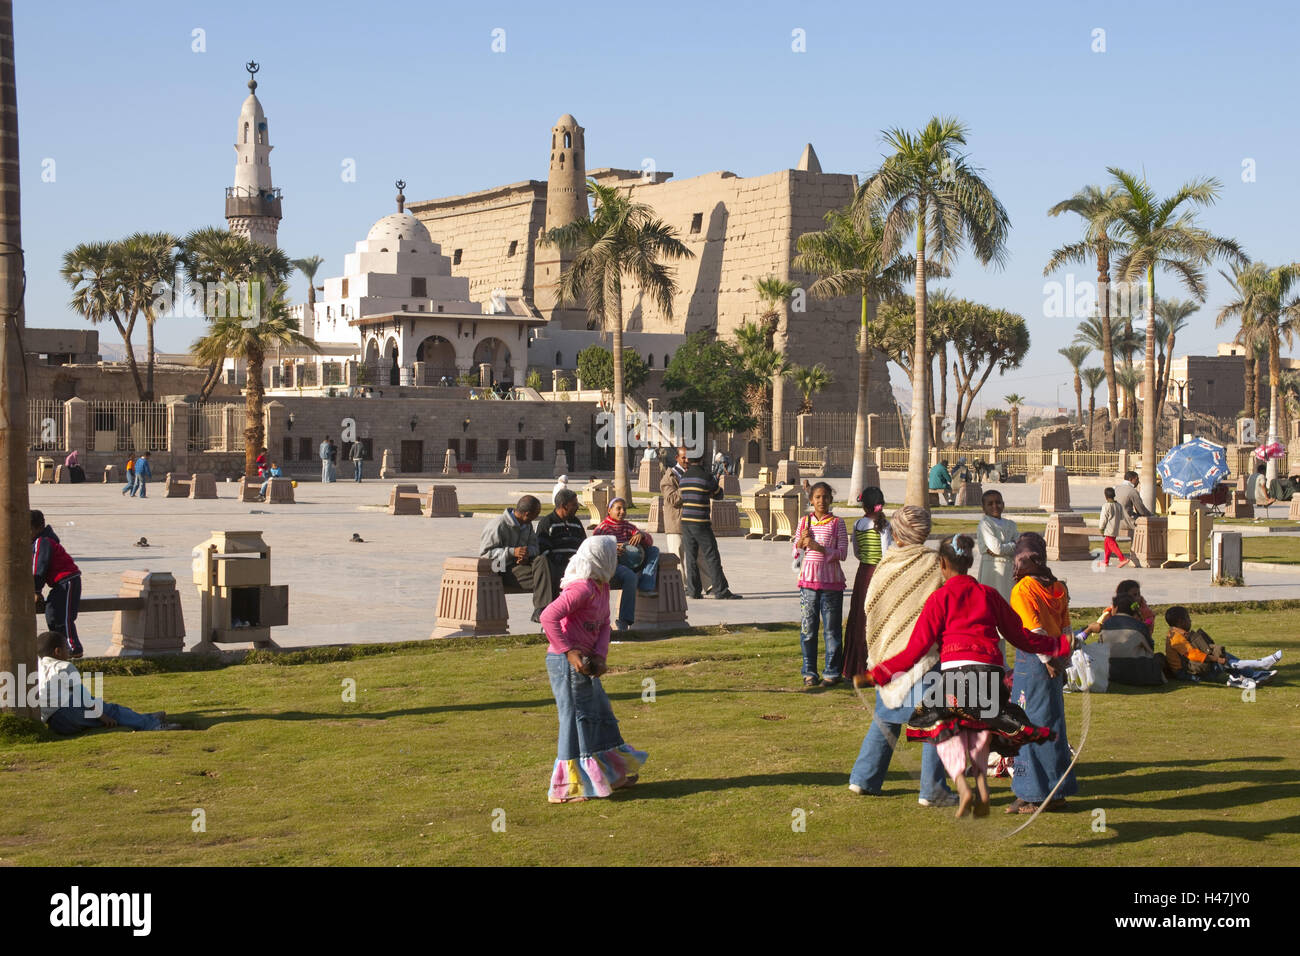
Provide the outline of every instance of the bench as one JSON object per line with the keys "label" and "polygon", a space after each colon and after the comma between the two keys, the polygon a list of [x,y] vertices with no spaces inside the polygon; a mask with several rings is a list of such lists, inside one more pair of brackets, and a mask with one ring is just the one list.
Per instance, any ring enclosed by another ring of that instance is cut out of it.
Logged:
{"label": "bench", "polygon": [[164,497],[170,498],[217,499],[215,476],[210,473],[197,473],[186,476],[167,473],[164,482]]}
{"label": "bench", "polygon": [[1092,531],[1085,526],[1083,516],[1079,514],[1056,512],[1049,515],[1044,535],[1048,561],[1073,560],[1091,560],[1090,542],[1095,537],[1100,537],[1099,532]]}
{"label": "bench", "polygon": [[266,504],[291,504],[296,503],[292,479],[281,477],[266,479],[250,478],[245,476],[240,478],[238,490],[238,500],[247,503],[256,503],[263,500],[260,495],[260,489],[263,482],[267,481]]}
{"label": "bench", "polygon": [[460,517],[456,485],[433,485],[428,492],[421,493],[415,484],[398,484],[391,489],[387,510],[387,514],[394,515],[421,516],[427,512],[428,517]]}
{"label": "bench", "polygon": [[[118,596],[83,597],[79,603],[78,616],[88,613],[115,612],[112,643],[106,656],[149,656],[184,652],[185,629],[180,599],[173,574],[145,571],[124,571]],[[44,601],[36,601],[35,612],[44,613]]]}

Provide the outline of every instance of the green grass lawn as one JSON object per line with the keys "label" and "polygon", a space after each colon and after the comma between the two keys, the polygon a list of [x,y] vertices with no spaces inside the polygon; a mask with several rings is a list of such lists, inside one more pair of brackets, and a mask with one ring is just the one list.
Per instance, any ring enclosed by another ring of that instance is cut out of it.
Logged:
{"label": "green grass lawn", "polygon": [[[142,710],[165,709],[193,730],[153,734],[102,731],[76,738],[0,743],[0,863],[21,865],[198,864],[868,864],[1247,865],[1300,863],[1296,667],[1300,609],[1197,614],[1195,621],[1241,656],[1285,648],[1284,671],[1250,703],[1227,687],[1179,685],[1066,699],[1072,742],[1080,740],[1085,706],[1091,714],[1074,813],[1040,816],[1023,834],[1007,836],[1022,819],[1000,813],[1010,798],[1008,780],[993,781],[994,813],[988,820],[953,820],[951,811],[917,807],[917,745],[907,743],[895,758],[882,798],[855,797],[845,785],[870,715],[851,688],[806,692],[800,687],[797,633],[786,627],[716,630],[613,646],[606,684],[627,741],[651,754],[638,785],[609,799],[556,807],[545,800],[555,749],[555,711],[538,638],[481,639],[344,650],[356,659],[328,660],[331,649],[210,670],[162,671],[156,662],[83,662],[82,670],[109,669],[104,696]],[[356,703],[343,702],[341,690],[348,679],[356,681]],[[206,832],[194,832],[195,809],[204,811]],[[794,832],[797,810],[804,814],[806,831]]]}
{"label": "green grass lawn", "polygon": [[1242,536],[1243,560],[1280,564],[1300,564],[1300,535],[1275,535]]}

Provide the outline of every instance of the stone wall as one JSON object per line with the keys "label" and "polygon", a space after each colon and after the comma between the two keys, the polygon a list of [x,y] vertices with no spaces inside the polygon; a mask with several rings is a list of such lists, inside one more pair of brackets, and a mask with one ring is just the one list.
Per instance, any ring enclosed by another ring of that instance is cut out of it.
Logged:
{"label": "stone wall", "polygon": [[[139,396],[129,369],[125,364],[87,365],[43,365],[32,363],[28,365],[29,399],[63,401],[75,397],[87,400],[116,400],[137,401]],[[154,391],[156,396],[198,394],[206,378],[205,370],[197,368],[165,367],[155,366]],[[214,401],[229,398],[240,399],[240,390],[235,386],[218,384],[211,396]],[[141,363],[139,367],[141,382],[145,381],[146,367]]]}

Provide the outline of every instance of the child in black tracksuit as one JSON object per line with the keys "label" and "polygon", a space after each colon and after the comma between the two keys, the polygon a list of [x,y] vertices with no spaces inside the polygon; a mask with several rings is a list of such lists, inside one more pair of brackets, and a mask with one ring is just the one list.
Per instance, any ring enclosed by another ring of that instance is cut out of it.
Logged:
{"label": "child in black tracksuit", "polygon": [[45,587],[49,586],[49,595],[45,603],[45,615],[49,629],[65,636],[71,657],[80,658],[84,652],[78,637],[75,624],[81,595],[81,577],[79,569],[58,541],[57,535],[49,528],[42,513],[33,509],[30,514],[31,533],[33,546],[33,569],[35,596],[39,600]]}

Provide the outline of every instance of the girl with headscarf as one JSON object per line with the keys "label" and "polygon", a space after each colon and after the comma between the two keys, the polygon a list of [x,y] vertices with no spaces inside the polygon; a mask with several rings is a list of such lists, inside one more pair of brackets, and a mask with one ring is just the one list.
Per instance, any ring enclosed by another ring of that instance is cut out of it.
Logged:
{"label": "girl with headscarf", "polygon": [[560,594],[541,614],[541,621],[548,643],[547,670],[557,705],[559,728],[557,752],[548,794],[549,803],[579,802],[596,797],[609,797],[613,790],[634,784],[647,755],[624,743],[609,700],[598,678],[607,671],[606,659],[610,642],[609,582],[617,566],[617,546],[612,536],[588,537],[570,561],[562,579]]}
{"label": "girl with headscarf", "polygon": [[864,489],[859,499],[863,509],[863,516],[855,523],[852,534],[853,550],[859,562],[855,575],[845,633],[845,656],[843,676],[853,679],[855,686],[866,686],[865,674],[867,667],[865,601],[872,574],[893,543],[889,522],[884,510],[885,500],[882,490],[872,485]]}
{"label": "girl with headscarf", "polygon": [[[1034,813],[1060,780],[1061,785],[1052,802],[1042,809],[1051,812],[1066,810],[1065,799],[1078,793],[1078,784],[1073,772],[1061,780],[1072,760],[1067,737],[1063,690],[1065,665],[1069,659],[1017,650],[1010,700],[1023,709],[1032,724],[1049,727],[1055,734],[1055,740],[1023,746],[1015,756],[1012,785],[1016,798],[1007,809],[1008,813]],[[1010,602],[1026,630],[1053,637],[1071,634],[1068,588],[1048,568],[1045,539],[1037,533],[1027,532],[1018,539],[1013,562],[1015,582]]]}
{"label": "girl with headscarf", "polygon": [[994,587],[1004,599],[1009,600],[1014,582],[1012,562],[1019,533],[1015,522],[1001,517],[1005,506],[1002,494],[996,490],[984,491],[982,498],[983,515],[979,523],[977,533],[979,556],[978,583]]}
{"label": "girl with headscarf", "polygon": [[[894,513],[890,524],[894,544],[877,565],[868,587],[865,609],[868,667],[895,656],[906,647],[927,599],[943,582],[938,554],[924,546],[932,524],[929,510],[907,505]],[[874,716],[850,775],[850,791],[859,794],[879,795],[902,727],[921,700],[922,680],[932,670],[938,677],[939,652],[932,648],[911,667],[893,676],[888,683],[877,687]],[[945,772],[932,742],[922,747],[920,805],[925,806],[953,806],[958,800],[946,784]]]}
{"label": "girl with headscarf", "polygon": [[612,536],[617,543],[617,568],[614,574],[613,587],[623,592],[618,619],[618,630],[623,631],[630,629],[635,622],[636,595],[638,590],[652,596],[657,593],[657,574],[660,556],[660,550],[653,545],[653,538],[626,519],[627,501],[617,496],[609,504],[606,516],[592,531],[592,536]]}

